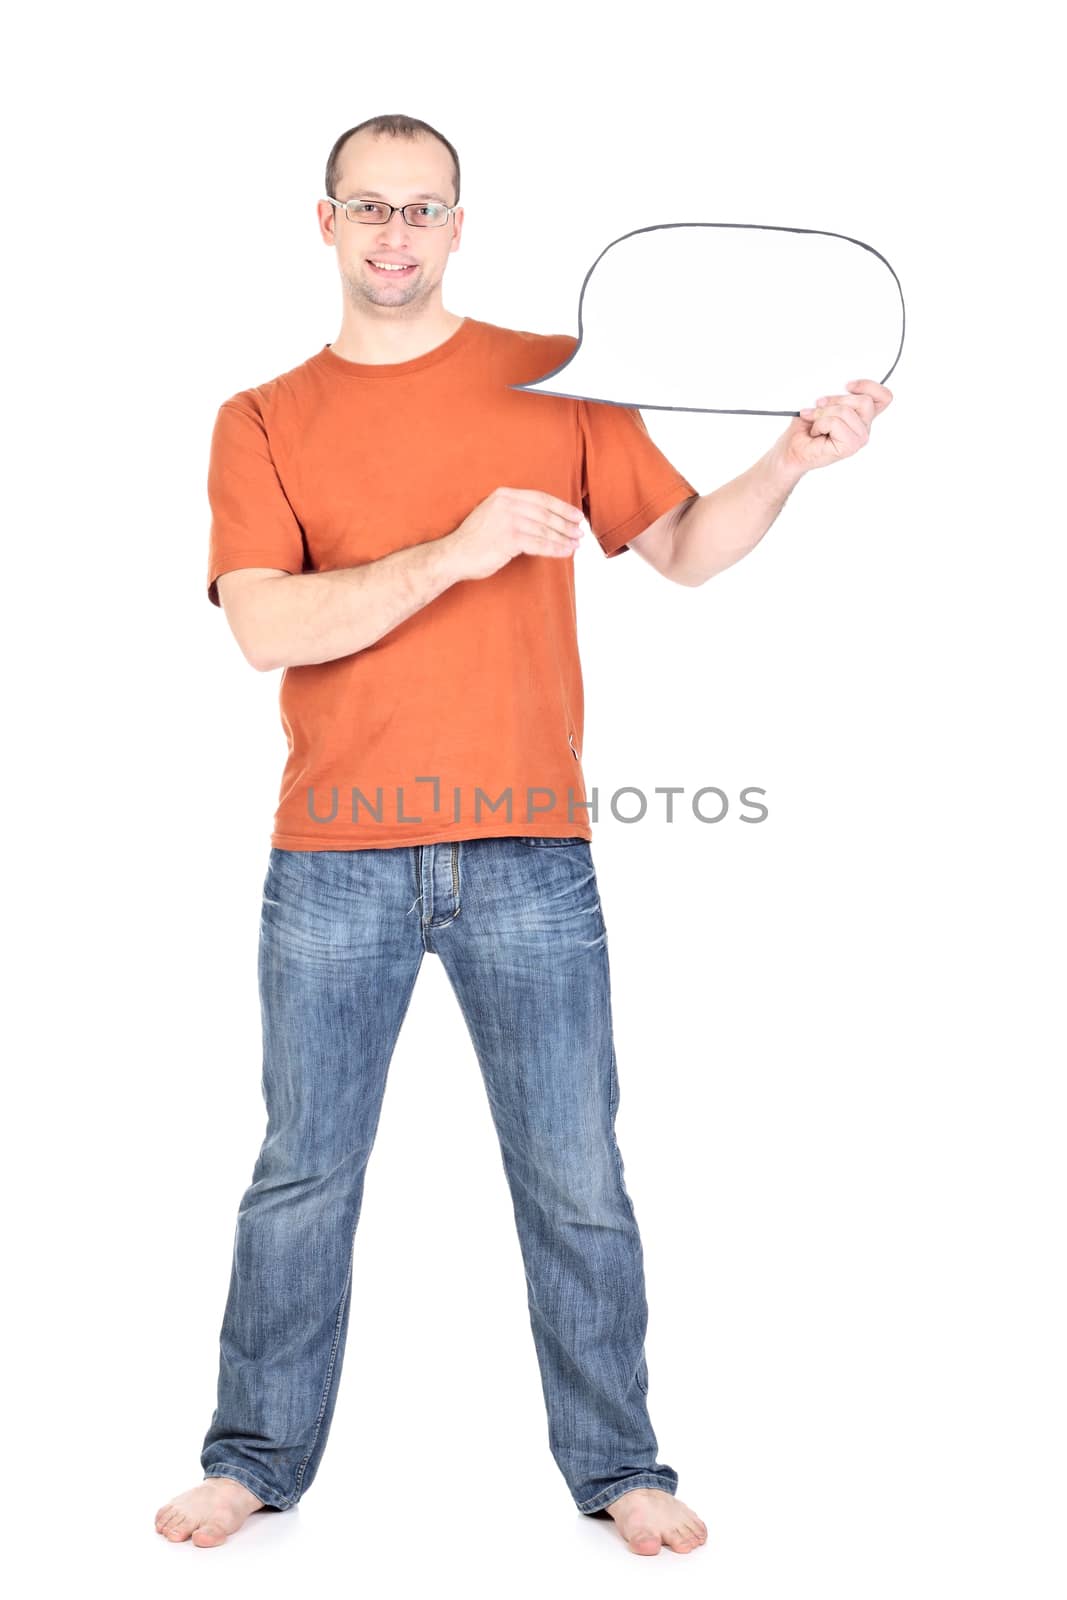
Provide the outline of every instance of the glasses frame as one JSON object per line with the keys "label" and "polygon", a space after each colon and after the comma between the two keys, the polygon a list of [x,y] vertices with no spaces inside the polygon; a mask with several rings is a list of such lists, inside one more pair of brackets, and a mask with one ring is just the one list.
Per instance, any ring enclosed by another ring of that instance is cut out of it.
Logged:
{"label": "glasses frame", "polygon": [[[320,198],[335,207],[341,207],[350,222],[368,226],[388,226],[395,212],[400,211],[405,225],[413,228],[442,227],[447,225],[448,217],[453,217],[459,206],[444,206],[447,216],[443,223],[423,224],[411,223],[406,216],[406,206],[393,206],[384,201],[354,200],[350,202],[341,202],[331,197],[325,196]],[[366,219],[351,215],[348,209],[349,205],[364,204],[370,203],[389,206],[389,216],[382,222],[372,219]],[[437,201],[417,201],[406,203],[413,207],[427,204],[442,205]]]}

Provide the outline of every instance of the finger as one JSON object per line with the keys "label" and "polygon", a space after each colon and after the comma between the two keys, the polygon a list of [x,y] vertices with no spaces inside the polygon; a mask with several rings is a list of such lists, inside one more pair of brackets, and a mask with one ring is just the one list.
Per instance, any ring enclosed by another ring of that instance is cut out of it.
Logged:
{"label": "finger", "polygon": [[840,421],[852,436],[861,443],[865,442],[869,436],[869,430],[865,421],[852,407],[846,405],[826,407],[823,412],[824,417]]}
{"label": "finger", "polygon": [[892,402],[893,397],[892,393],[885,385],[873,380],[852,380],[846,384],[846,388],[856,394],[863,394],[869,396],[874,403],[876,414]]}
{"label": "finger", "polygon": [[850,407],[863,417],[865,421],[869,423],[876,413],[876,405],[873,397],[865,393],[860,394],[843,394],[820,397],[816,404],[817,408],[832,405]]}
{"label": "finger", "polygon": [[539,521],[542,531],[564,538],[572,542],[580,539],[588,529],[588,524],[583,515],[577,523],[547,512]]}
{"label": "finger", "polygon": [[530,518],[523,522],[523,531],[532,535],[542,542],[566,553],[576,550],[582,541],[587,525],[584,520],[578,525],[569,524],[558,526],[553,521]]}
{"label": "finger", "polygon": [[561,558],[574,557],[582,541],[576,537],[546,533],[542,527],[531,523],[524,528],[523,546],[526,553]]}
{"label": "finger", "polygon": [[[588,526],[583,513],[578,509],[576,521],[573,516],[567,516],[547,508],[541,509],[537,504],[530,504],[520,509],[520,513],[526,520],[529,525],[536,527],[541,531],[573,538],[580,535]],[[545,499],[552,500],[553,496],[547,495]],[[565,502],[556,502],[565,505]]]}
{"label": "finger", "polygon": [[873,420],[877,412],[876,402],[871,395],[858,393],[841,397],[834,397],[837,402],[850,408],[863,418],[865,424],[869,425]]}
{"label": "finger", "polygon": [[865,443],[869,436],[869,430],[865,421],[848,405],[828,405],[817,408],[806,408],[798,414],[805,420],[810,422],[812,435],[831,435],[830,423],[834,419],[840,420],[849,433]]}
{"label": "finger", "polygon": [[533,490],[518,490],[516,492],[532,500],[544,511],[552,513],[570,523],[578,523],[584,516],[583,509],[545,491]]}

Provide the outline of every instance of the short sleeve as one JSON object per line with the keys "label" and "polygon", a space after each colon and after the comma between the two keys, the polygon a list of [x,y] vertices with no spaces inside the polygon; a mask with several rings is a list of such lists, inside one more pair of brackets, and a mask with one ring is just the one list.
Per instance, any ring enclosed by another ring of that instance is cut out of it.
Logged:
{"label": "short sleeve", "polygon": [[243,395],[224,402],[219,409],[212,434],[207,484],[211,515],[207,580],[209,600],[218,607],[217,577],[228,571],[244,567],[267,567],[298,573],[304,570],[304,541],[302,529],[282,486],[270,449],[265,425],[254,396]]}
{"label": "short sleeve", "polygon": [[639,410],[617,404],[581,399],[577,400],[582,458],[582,504],[592,532],[607,557],[621,554],[628,548],[626,540],[637,536],[667,510],[699,492],[671,463],[651,439]]}

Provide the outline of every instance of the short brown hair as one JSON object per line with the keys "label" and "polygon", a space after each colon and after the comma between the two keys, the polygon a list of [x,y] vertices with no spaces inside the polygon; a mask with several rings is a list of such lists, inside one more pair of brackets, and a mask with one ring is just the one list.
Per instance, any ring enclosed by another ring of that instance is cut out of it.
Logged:
{"label": "short brown hair", "polygon": [[458,205],[460,196],[460,166],[458,154],[452,144],[437,130],[422,120],[398,114],[383,114],[368,119],[342,133],[333,146],[326,165],[325,194],[336,200],[335,187],[339,173],[341,152],[346,141],[358,132],[369,129],[375,134],[412,138],[427,135],[437,139],[447,148],[452,160],[455,195],[452,205]]}

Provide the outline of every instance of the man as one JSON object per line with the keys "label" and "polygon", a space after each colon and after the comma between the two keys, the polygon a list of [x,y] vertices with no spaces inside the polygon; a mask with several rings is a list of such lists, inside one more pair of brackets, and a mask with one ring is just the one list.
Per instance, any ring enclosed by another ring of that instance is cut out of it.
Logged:
{"label": "man", "polygon": [[319,217],[323,239],[336,250],[345,295],[340,336],[300,366],[221,405],[213,434],[208,484],[212,515],[208,586],[249,662],[261,671],[284,667],[280,703],[289,745],[263,895],[259,960],[268,1132],[239,1210],[231,1283],[220,1338],[218,1401],[200,1458],[205,1480],[159,1509],[155,1527],[167,1538],[217,1546],[260,1507],[290,1508],[314,1481],[332,1419],[347,1334],[354,1236],[389,1063],[424,954],[439,955],[462,1006],[486,1083],[515,1210],[554,1457],[582,1514],[611,1516],[634,1553],[690,1552],[706,1540],[706,1524],[676,1496],[677,1472],[660,1461],[647,1407],[646,1306],[640,1238],[613,1129],[618,1098],[605,927],[596,883],[581,763],[583,720],[572,558],[587,522],[608,557],[633,547],[662,575],[692,586],[738,558],[761,537],[810,461],[797,454],[865,430],[876,403],[867,393],[800,423],[742,479],[703,499],[654,446],[637,410],[512,390],[560,365],[577,341],[499,328],[443,309],[441,280],[462,235],[458,156],[444,136],[417,119],[384,115],[345,132],[332,150]]}

